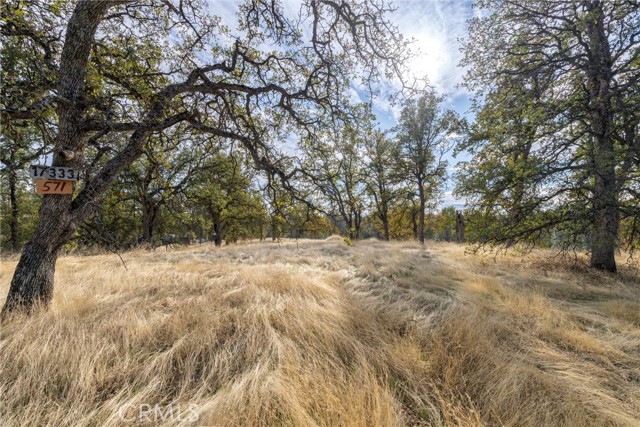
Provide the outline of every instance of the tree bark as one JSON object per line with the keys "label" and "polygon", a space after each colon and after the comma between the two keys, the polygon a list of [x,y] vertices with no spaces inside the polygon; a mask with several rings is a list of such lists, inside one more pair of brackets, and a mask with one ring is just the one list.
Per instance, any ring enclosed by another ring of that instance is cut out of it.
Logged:
{"label": "tree bark", "polygon": [[618,194],[615,169],[616,161],[611,130],[613,118],[611,103],[610,83],[612,78],[610,48],[604,27],[603,7],[601,1],[590,1],[584,3],[590,16],[587,22],[587,32],[591,52],[589,68],[588,83],[591,107],[591,116],[593,133],[594,151],[593,166],[594,170],[593,217],[593,228],[591,244],[591,267],[612,272],[616,271],[615,253],[619,227]]}
{"label": "tree bark", "polygon": [[154,234],[154,228],[157,216],[158,207],[153,204],[153,202],[148,203],[144,203],[143,210],[143,216],[142,220],[143,230],[143,241],[150,244],[152,241]]}
{"label": "tree bark", "polygon": [[385,242],[390,240],[389,223],[388,215],[387,216],[386,214],[382,216],[383,227],[384,237]]}
{"label": "tree bark", "polygon": [[46,245],[33,241],[25,247],[25,254],[21,257],[12,281],[10,291],[2,311],[3,319],[10,313],[22,309],[25,313],[30,313],[39,306],[46,307],[52,298],[55,267],[58,252],[52,250]]}
{"label": "tree bark", "polygon": [[613,148],[613,143],[610,137],[601,134],[595,136],[595,181],[593,201],[594,219],[591,243],[591,266],[597,269],[613,272],[617,270],[615,254],[619,228],[619,213],[617,195],[617,187],[615,171],[615,162]]}
{"label": "tree bark", "polygon": [[273,216],[272,214],[270,218],[271,222],[271,234],[272,242],[275,242],[278,236],[277,235],[277,231],[276,218],[275,213]]}
{"label": "tree bark", "polygon": [[420,204],[418,215],[419,213],[419,221],[418,226],[419,240],[421,244],[424,244],[425,238],[424,239],[425,219],[425,209],[426,203],[424,190],[422,181],[419,186],[419,206]]}
{"label": "tree bark", "polygon": [[612,189],[611,181],[614,181],[613,187],[615,187],[615,178],[610,174],[605,172],[604,176],[596,175],[596,183],[594,195],[594,227],[592,235],[591,248],[591,266],[597,269],[615,272],[617,269],[615,258],[615,254],[619,225],[619,217],[616,197],[615,193]]}
{"label": "tree bark", "polygon": [[53,292],[53,283],[56,260],[61,246],[72,237],[75,230],[69,212],[64,210],[64,204],[59,202],[59,199],[67,196],[55,195],[46,195],[39,213],[38,225],[31,240],[27,244],[16,268],[2,313],[3,318],[13,311],[19,310],[29,313],[39,306],[46,308],[51,300]]}
{"label": "tree bark", "polygon": [[389,212],[388,201],[384,199],[385,195],[385,191],[383,188],[379,188],[381,196],[380,200],[374,195],[374,199],[377,208],[376,212],[378,217],[381,221],[383,226],[383,238],[386,242],[390,240],[389,225]]}
{"label": "tree bark", "polygon": [[18,228],[19,216],[19,208],[17,198],[17,176],[15,170],[11,170],[8,177],[9,185],[11,214],[10,221],[10,233],[11,247],[13,252],[19,252],[19,232]]}
{"label": "tree bark", "polygon": [[461,212],[457,212],[456,215],[456,239],[458,243],[464,243],[465,241],[465,225],[464,218]]}
{"label": "tree bark", "polygon": [[348,236],[351,241],[357,240],[356,239],[356,232],[352,215],[351,214],[347,216],[346,216],[348,231]]}
{"label": "tree bark", "polygon": [[415,239],[419,238],[418,237],[418,226],[417,215],[418,213],[416,209],[415,210],[415,206],[413,203],[411,210],[411,220],[413,237]]}
{"label": "tree bark", "polygon": [[220,247],[222,243],[223,239],[224,228],[222,224],[222,220],[214,218],[214,228],[215,236],[214,240],[215,246]]}

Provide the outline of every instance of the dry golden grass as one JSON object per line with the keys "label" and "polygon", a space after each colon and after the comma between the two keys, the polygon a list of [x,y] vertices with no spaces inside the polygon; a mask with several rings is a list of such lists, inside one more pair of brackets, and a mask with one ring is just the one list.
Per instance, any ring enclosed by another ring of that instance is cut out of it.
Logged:
{"label": "dry golden grass", "polygon": [[[16,316],[0,329],[0,409],[2,426],[402,426],[637,426],[640,418],[640,279],[637,267],[625,266],[619,276],[595,273],[568,263],[549,260],[549,254],[538,252],[524,259],[514,254],[487,257],[464,255],[464,248],[450,244],[427,244],[426,250],[414,243],[361,242],[350,248],[338,237],[319,242],[309,241],[237,245],[220,249],[202,245],[178,250],[137,251],[124,254],[127,270],[115,255],[61,257],[57,267],[55,296],[51,309],[28,318]],[[16,260],[0,262],[0,292],[4,297]]]}

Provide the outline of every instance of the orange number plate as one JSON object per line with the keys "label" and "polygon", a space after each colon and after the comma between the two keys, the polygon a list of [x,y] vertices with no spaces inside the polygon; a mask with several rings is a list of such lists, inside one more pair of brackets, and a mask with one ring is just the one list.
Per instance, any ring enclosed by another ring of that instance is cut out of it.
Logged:
{"label": "orange number plate", "polygon": [[37,194],[73,194],[73,181],[65,180],[36,180],[36,190]]}

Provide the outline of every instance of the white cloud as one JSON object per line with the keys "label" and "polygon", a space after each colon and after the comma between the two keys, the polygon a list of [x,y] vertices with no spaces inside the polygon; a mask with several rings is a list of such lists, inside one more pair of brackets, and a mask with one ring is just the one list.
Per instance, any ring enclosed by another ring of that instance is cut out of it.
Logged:
{"label": "white cloud", "polygon": [[392,124],[398,121],[400,117],[401,106],[398,102],[394,104],[384,97],[374,97],[372,100],[374,111],[377,115],[381,114],[387,116],[387,119],[390,120],[388,127]]}
{"label": "white cloud", "polygon": [[466,199],[457,197],[454,196],[452,191],[447,191],[443,193],[443,194],[439,204],[438,205],[437,210],[447,207],[452,206],[458,210],[464,209],[466,203]]}
{"label": "white cloud", "polygon": [[356,89],[353,85],[351,85],[348,90],[348,94],[349,102],[356,104],[359,103],[364,102],[360,95]]}
{"label": "white cloud", "polygon": [[464,70],[458,66],[462,58],[459,39],[466,37],[467,29],[467,20],[473,16],[473,10],[471,2],[462,0],[400,0],[395,3],[396,12],[390,17],[406,37],[415,39],[414,48],[420,50],[409,64],[412,75],[419,78],[427,76],[430,82],[439,92],[453,96],[461,91],[457,86],[461,83]]}
{"label": "white cloud", "polygon": [[221,18],[221,23],[229,28],[233,35],[237,32],[238,22],[237,12],[238,8],[241,3],[237,0],[207,0],[210,13]]}

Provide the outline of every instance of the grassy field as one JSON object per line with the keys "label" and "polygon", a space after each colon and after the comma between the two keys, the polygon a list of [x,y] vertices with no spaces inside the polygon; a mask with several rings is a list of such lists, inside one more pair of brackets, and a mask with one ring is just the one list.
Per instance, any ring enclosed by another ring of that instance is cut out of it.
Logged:
{"label": "grassy field", "polygon": [[[323,241],[243,244],[220,248],[204,245],[172,250],[138,251],[123,254],[126,269],[116,255],[62,257],[57,264],[55,298],[50,311],[5,322],[0,331],[0,408],[3,426],[432,426],[639,426],[640,421],[640,276],[637,266],[623,266],[618,276],[594,272],[539,252],[523,259],[515,254],[496,257],[465,255],[461,245],[428,243],[424,249],[414,243],[360,242],[351,248],[336,236]],[[0,294],[5,297],[15,260],[0,262]]]}

